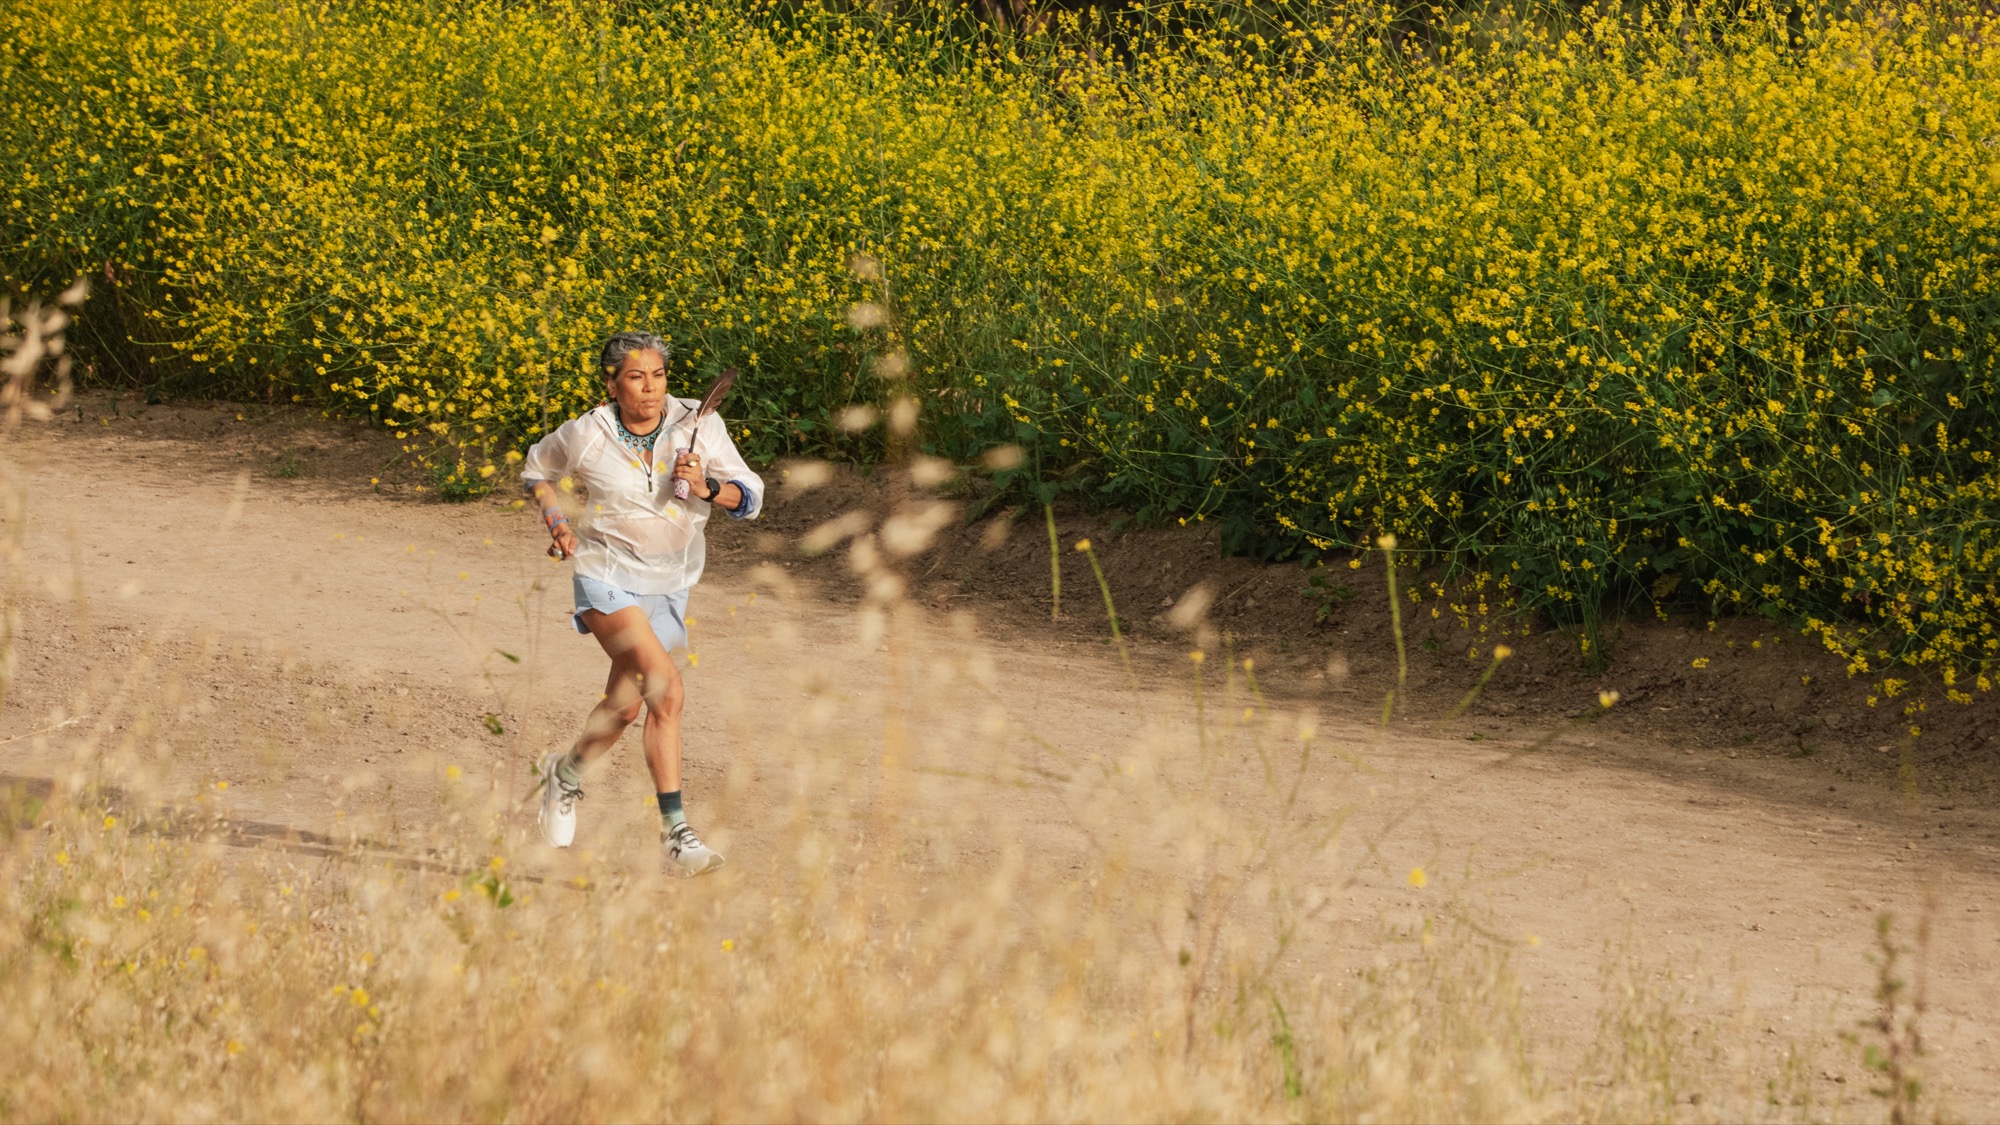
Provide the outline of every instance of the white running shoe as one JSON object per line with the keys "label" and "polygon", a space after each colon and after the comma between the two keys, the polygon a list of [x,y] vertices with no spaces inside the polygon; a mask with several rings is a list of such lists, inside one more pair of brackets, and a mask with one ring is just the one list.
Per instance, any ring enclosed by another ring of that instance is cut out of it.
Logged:
{"label": "white running shoe", "polygon": [[557,765],[566,755],[567,751],[553,751],[543,757],[538,766],[541,782],[541,800],[538,816],[538,823],[547,843],[553,847],[564,848],[571,846],[576,832],[576,802],[584,796],[581,786],[563,781],[557,773]]}
{"label": "white running shoe", "polygon": [[667,872],[687,878],[719,869],[726,862],[721,854],[703,844],[689,825],[684,822],[662,835]]}

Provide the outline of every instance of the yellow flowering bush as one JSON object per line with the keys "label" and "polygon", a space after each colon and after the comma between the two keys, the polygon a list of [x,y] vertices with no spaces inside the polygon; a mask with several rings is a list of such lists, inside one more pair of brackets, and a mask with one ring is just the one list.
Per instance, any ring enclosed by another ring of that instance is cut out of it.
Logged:
{"label": "yellow flowering bush", "polygon": [[931,450],[961,460],[1002,441],[1023,444],[1027,477],[1159,518],[1220,519],[1229,546],[1273,555],[1367,545],[1385,531],[1438,560],[1504,578],[1513,597],[1591,631],[1604,606],[1677,600],[1802,623],[1868,673],[1899,664],[1935,671],[1954,693],[1985,684],[2000,656],[2000,427],[1992,416],[2000,309],[2000,26],[1975,7],[1833,11],[1702,5],[1665,16],[1440,17],[1419,36],[1372,7],[1321,5],[1310,22],[1234,27],[1217,11],[1161,31],[999,33],[948,9],[829,10],[743,1],[270,5],[257,0],[17,0],[0,13],[0,96],[20,108],[0,129],[13,177],[0,202],[0,282],[47,290],[84,271],[103,278],[91,317],[166,382],[223,393],[299,396],[372,415],[468,490],[546,427],[599,395],[590,355],[608,330],[644,325],[671,337],[686,378],[738,364],[747,450],[875,454],[879,438],[832,424],[847,406],[917,393]]}

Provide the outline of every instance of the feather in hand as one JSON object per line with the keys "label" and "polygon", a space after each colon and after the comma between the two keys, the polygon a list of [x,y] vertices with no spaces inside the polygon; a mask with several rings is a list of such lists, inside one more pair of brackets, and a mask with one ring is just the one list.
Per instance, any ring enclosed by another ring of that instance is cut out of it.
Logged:
{"label": "feather in hand", "polygon": [[732,387],[738,375],[738,369],[730,366],[721,373],[700,402],[695,415],[696,421],[716,411],[721,401]]}
{"label": "feather in hand", "polygon": [[[680,456],[692,451],[692,443],[702,420],[715,412],[737,378],[738,369],[730,366],[721,373],[706,393],[689,421],[690,431],[688,446],[677,446],[675,450],[676,464]],[[692,491],[687,480],[676,479],[674,483],[674,494],[677,499],[687,499]]]}

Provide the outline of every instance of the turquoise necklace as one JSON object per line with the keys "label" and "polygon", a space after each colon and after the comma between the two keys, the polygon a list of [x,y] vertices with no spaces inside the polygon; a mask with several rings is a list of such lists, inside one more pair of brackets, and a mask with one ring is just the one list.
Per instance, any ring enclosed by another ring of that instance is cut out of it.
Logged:
{"label": "turquoise necklace", "polygon": [[654,449],[658,438],[664,428],[664,416],[652,431],[644,435],[634,434],[624,425],[620,411],[614,405],[614,421],[620,441],[637,455],[650,454]]}

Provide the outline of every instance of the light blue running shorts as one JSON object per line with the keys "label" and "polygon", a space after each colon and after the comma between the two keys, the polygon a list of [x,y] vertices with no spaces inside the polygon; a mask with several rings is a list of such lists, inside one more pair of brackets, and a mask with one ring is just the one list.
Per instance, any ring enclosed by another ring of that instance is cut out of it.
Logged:
{"label": "light blue running shorts", "polygon": [[685,620],[688,590],[662,595],[637,594],[614,587],[601,580],[573,574],[573,589],[576,609],[572,616],[573,625],[579,633],[589,633],[580,615],[588,609],[608,613],[635,606],[643,610],[663,647],[670,652],[688,649],[689,641]]}

